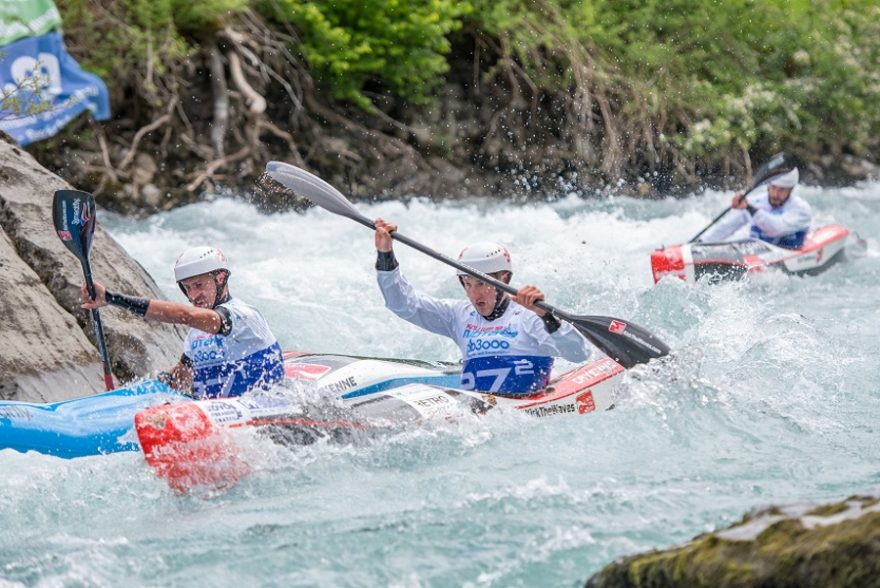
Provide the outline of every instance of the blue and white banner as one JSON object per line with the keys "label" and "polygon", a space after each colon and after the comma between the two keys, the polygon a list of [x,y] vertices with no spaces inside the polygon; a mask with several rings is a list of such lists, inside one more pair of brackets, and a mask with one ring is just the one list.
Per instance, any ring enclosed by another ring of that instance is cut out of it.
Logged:
{"label": "blue and white banner", "polygon": [[95,120],[106,120],[110,115],[108,90],[102,80],[96,75],[83,71],[75,60],[67,53],[60,33],[50,33],[40,36],[23,38],[0,49],[0,129],[12,136],[19,144],[24,145],[53,136],[68,123],[85,110],[90,110]]}

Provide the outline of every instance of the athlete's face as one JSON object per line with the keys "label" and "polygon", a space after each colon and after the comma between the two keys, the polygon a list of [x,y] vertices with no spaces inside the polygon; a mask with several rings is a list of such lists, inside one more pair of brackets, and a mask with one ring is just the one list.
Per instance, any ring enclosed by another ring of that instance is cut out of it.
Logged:
{"label": "athlete's face", "polygon": [[[460,280],[469,300],[481,316],[489,316],[495,309],[498,293],[497,289],[493,286],[478,279],[470,276],[460,276]],[[500,271],[488,275],[509,285],[511,277],[511,273],[506,271]]]}
{"label": "athlete's face", "polygon": [[495,308],[497,292],[495,287],[471,276],[461,276],[461,282],[463,287],[469,300],[480,315],[487,316],[491,314]]}
{"label": "athlete's face", "polygon": [[770,184],[768,188],[769,203],[774,209],[782,206],[789,197],[793,189],[794,188],[783,188]]}
{"label": "athlete's face", "polygon": [[202,308],[212,308],[217,295],[217,285],[214,278],[211,274],[203,274],[185,279],[180,282],[183,287],[190,302],[195,306]]}

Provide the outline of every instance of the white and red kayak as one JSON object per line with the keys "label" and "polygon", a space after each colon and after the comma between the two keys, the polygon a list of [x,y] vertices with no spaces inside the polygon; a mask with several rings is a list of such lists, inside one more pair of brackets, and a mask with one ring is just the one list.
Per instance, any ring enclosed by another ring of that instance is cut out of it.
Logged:
{"label": "white and red kayak", "polygon": [[809,233],[802,247],[797,249],[788,249],[775,246],[761,240],[753,239],[714,243],[690,243],[660,248],[651,254],[651,264],[654,282],[659,282],[664,276],[674,276],[688,282],[707,281],[711,283],[740,279],[750,274],[770,269],[777,269],[792,275],[814,275],[822,272],[844,258],[847,246],[856,243],[860,248],[864,248],[864,241],[844,227],[836,225],[826,225]]}
{"label": "white and red kayak", "polygon": [[300,388],[305,384],[331,402],[316,412],[314,403],[304,404],[301,394],[285,394],[283,389],[263,394],[251,394],[235,398],[180,402],[151,407],[136,414],[135,427],[141,447],[149,464],[176,490],[186,490],[196,486],[233,483],[250,472],[250,468],[236,448],[234,429],[253,428],[285,443],[304,444],[326,437],[349,440],[358,436],[415,422],[447,421],[460,419],[501,407],[522,411],[537,417],[586,414],[609,409],[613,404],[614,392],[625,370],[618,363],[604,356],[560,375],[542,392],[525,396],[513,397],[456,389],[459,377],[457,366],[424,362],[288,353],[285,359],[287,389]]}

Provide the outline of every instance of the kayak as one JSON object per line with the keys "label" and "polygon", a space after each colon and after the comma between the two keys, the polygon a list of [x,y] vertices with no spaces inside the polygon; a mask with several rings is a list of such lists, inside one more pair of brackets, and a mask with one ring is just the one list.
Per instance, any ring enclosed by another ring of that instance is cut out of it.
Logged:
{"label": "kayak", "polygon": [[[608,408],[612,402],[612,385],[624,371],[620,365],[605,357],[562,375],[543,393],[515,399],[459,390],[459,364],[285,352],[285,383],[271,394],[255,394],[237,398],[195,401],[157,380],[151,379],[101,394],[48,404],[0,400],[0,450],[33,451],[66,458],[142,450],[134,425],[136,413],[162,414],[143,412],[153,406],[166,410],[188,404],[207,414],[211,427],[273,425],[273,432],[303,443],[329,432],[350,434],[369,423],[370,428],[430,419],[450,419],[476,404],[478,412],[488,407],[509,405],[539,417],[570,413],[583,414]],[[346,418],[334,423],[323,409],[319,420],[309,416],[315,413],[315,402],[305,408],[299,395],[288,393],[291,388],[307,389],[317,402],[343,410]],[[362,424],[347,427],[341,423],[345,419]],[[301,419],[290,421],[284,429],[285,418]]]}
{"label": "kayak", "polygon": [[667,276],[673,276],[688,282],[706,281],[712,283],[741,279],[748,275],[770,269],[779,270],[792,275],[817,275],[843,259],[848,248],[863,249],[865,242],[846,228],[838,225],[826,225],[808,234],[802,247],[797,249],[781,248],[757,239],[746,239],[728,242],[708,243],[697,242],[658,248],[650,255],[654,283]]}
{"label": "kayak", "polygon": [[319,393],[338,399],[326,410],[318,410],[299,396],[275,391],[232,398],[173,403],[149,408],[135,415],[135,429],[147,462],[175,489],[183,491],[199,486],[229,485],[249,473],[249,465],[237,448],[233,430],[252,428],[283,444],[305,444],[324,438],[348,441],[411,423],[452,421],[502,408],[517,410],[536,417],[586,414],[612,408],[615,389],[625,370],[620,364],[604,356],[562,374],[541,392],[519,396],[509,396],[458,389],[459,373],[456,365],[331,355],[311,355],[296,353],[286,356],[285,367],[288,387],[306,384]]}
{"label": "kayak", "polygon": [[11,401],[0,401],[0,449],[11,449],[22,452],[33,451],[66,458],[71,458],[127,451],[139,451],[140,447],[133,429],[133,417],[139,411],[154,405],[183,400],[190,398],[157,380],[145,380],[134,385],[95,395],[46,404]]}

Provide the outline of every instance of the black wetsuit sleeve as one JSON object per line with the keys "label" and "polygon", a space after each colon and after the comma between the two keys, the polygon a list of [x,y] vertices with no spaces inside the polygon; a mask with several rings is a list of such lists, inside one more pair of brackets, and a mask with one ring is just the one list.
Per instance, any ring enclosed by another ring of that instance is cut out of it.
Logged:
{"label": "black wetsuit sleeve", "polygon": [[230,313],[228,309],[222,306],[219,306],[214,309],[216,313],[217,312],[221,319],[221,326],[218,332],[219,335],[227,336],[231,333],[232,327],[232,318]]}
{"label": "black wetsuit sleeve", "polygon": [[757,213],[757,208],[750,204],[747,204],[746,209],[749,213],[749,214],[753,216]]}
{"label": "black wetsuit sleeve", "polygon": [[150,301],[146,298],[114,293],[109,290],[105,292],[105,298],[108,304],[120,307],[140,316],[144,317],[147,311]]}
{"label": "black wetsuit sleeve", "polygon": [[378,251],[377,254],[376,269],[379,271],[392,271],[398,267],[398,261],[397,261],[393,251],[387,252]]}

